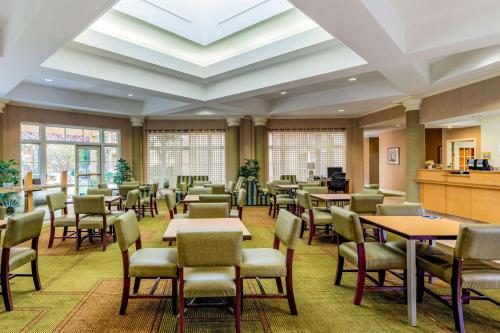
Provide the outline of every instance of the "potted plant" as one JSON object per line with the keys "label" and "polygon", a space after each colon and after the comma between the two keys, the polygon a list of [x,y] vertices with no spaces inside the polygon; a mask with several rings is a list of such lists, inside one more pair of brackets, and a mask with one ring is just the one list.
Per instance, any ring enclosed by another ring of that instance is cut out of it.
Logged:
{"label": "potted plant", "polygon": [[255,159],[246,159],[244,163],[240,168],[240,173],[239,171],[240,176],[245,177],[257,177],[260,167],[258,161]]}
{"label": "potted plant", "polygon": [[124,182],[126,182],[130,181],[132,176],[132,172],[130,167],[127,161],[122,158],[120,158],[117,162],[116,166],[115,167],[115,172],[113,175],[113,183],[120,185]]}
{"label": "potted plant", "polygon": [[0,184],[5,188],[11,188],[14,186],[19,184],[19,178],[20,173],[19,169],[15,167],[17,164],[13,159],[6,161],[0,161]]}

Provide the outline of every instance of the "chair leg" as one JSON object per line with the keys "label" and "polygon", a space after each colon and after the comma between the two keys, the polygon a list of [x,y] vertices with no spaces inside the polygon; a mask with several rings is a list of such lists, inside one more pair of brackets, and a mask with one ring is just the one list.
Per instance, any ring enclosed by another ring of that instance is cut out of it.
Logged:
{"label": "chair leg", "polygon": [[4,305],[6,311],[12,311],[13,309],[12,297],[10,289],[9,274],[8,264],[2,262],[2,266],[0,276],[0,281],[2,290],[2,294]]}
{"label": "chair leg", "polygon": [[269,208],[268,215],[271,216],[271,214],[273,206],[271,202],[269,205]]}
{"label": "chair leg", "polygon": [[287,271],[286,280],[286,288],[287,298],[291,314],[294,315],[298,315],[298,313],[295,301],[293,287],[292,271]]}
{"label": "chair leg", "polygon": [[135,277],[134,280],[133,293],[136,294],[138,293],[140,286],[141,278]]}
{"label": "chair leg", "polygon": [[[470,296],[470,290],[468,289],[463,289],[463,296]],[[469,304],[470,302],[470,300],[469,299],[465,299],[464,301],[463,299],[463,304]]]}
{"label": "chair leg", "polygon": [[67,236],[68,231],[68,227],[64,227],[63,230],[63,236],[62,241],[65,241]]}
{"label": "chair leg", "polygon": [[360,305],[361,303],[362,298],[365,284],[366,275],[366,271],[365,267],[358,267],[357,280],[355,294],[353,301],[354,306],[355,305]]}
{"label": "chair leg", "polygon": [[48,246],[48,248],[51,248],[53,245],[55,234],[55,228],[56,230],[55,226],[51,226],[50,231],[50,236]]}
{"label": "chair leg", "polygon": [[38,266],[38,254],[36,259],[31,261],[31,265],[32,275],[34,286],[36,290],[41,290],[41,286],[40,281]]}
{"label": "chair leg", "polygon": [[278,293],[282,294],[283,292],[283,288],[282,281],[280,277],[276,277],[278,278],[275,278],[277,287]]}
{"label": "chair leg", "polygon": [[127,277],[124,277],[122,294],[122,298],[121,303],[119,315],[125,315],[126,313],[130,291],[130,277],[126,276]]}
{"label": "chair leg", "polygon": [[76,249],[76,251],[79,251],[81,244],[81,229],[77,229],[77,236],[75,245]]}
{"label": "chair leg", "polygon": [[154,206],[156,215],[158,215],[158,209],[156,201],[155,200]]}
{"label": "chair leg", "polygon": [[171,280],[172,286],[172,313],[175,315],[179,314],[178,313],[178,306],[177,302],[178,296],[177,279],[173,279]]}
{"label": "chair leg", "polygon": [[274,206],[273,204],[273,218],[276,218],[276,215],[279,208],[279,205],[275,204]]}
{"label": "chair leg", "polygon": [[[425,272],[423,269],[419,268],[417,268],[417,302],[420,303],[423,301],[424,292],[425,280],[424,282],[425,276]],[[405,285],[406,283],[406,278],[405,280]]]}
{"label": "chair leg", "polygon": [[115,242],[116,244],[117,239],[116,234],[116,230],[114,225],[110,226],[110,233],[112,233],[113,237],[113,242]]}
{"label": "chair leg", "polygon": [[379,270],[378,273],[379,286],[383,286],[384,285],[386,272],[385,270]]}
{"label": "chair leg", "polygon": [[153,204],[151,204],[149,205],[150,209],[151,217],[154,217],[154,209]]}
{"label": "chair leg", "polygon": [[315,232],[315,227],[314,223],[310,223],[310,227],[308,241],[308,245],[311,245],[312,241],[313,236],[314,238]]}
{"label": "chair leg", "polygon": [[242,300],[241,293],[242,285],[242,281],[243,280],[239,279],[236,282],[236,294],[235,315],[235,319],[236,333],[240,333],[241,331],[241,306]]}
{"label": "chair leg", "polygon": [[179,301],[179,306],[178,323],[179,333],[184,333],[185,329],[185,311],[183,287],[181,286],[180,285],[179,292],[179,298],[178,303]]}
{"label": "chair leg", "polygon": [[334,285],[340,285],[343,272],[344,262],[344,257],[338,255],[337,262],[337,270],[335,278]]}
{"label": "chair leg", "polygon": [[100,229],[101,235],[102,247],[102,251],[106,251],[106,247],[107,243],[106,238],[106,230],[104,229]]}
{"label": "chair leg", "polygon": [[455,325],[455,330],[458,332],[463,333],[465,332],[463,316],[462,303],[462,290],[460,286],[452,285],[452,306],[453,314]]}
{"label": "chair leg", "polygon": [[300,236],[298,237],[303,238],[304,233],[305,229],[305,223],[302,219],[301,226]]}

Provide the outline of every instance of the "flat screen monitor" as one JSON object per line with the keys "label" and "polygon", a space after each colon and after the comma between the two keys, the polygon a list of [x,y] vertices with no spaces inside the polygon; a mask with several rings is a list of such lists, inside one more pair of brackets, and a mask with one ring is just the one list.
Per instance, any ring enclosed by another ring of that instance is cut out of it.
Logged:
{"label": "flat screen monitor", "polygon": [[334,174],[338,173],[342,173],[343,171],[342,167],[328,167],[327,170],[327,177],[329,178],[333,178]]}

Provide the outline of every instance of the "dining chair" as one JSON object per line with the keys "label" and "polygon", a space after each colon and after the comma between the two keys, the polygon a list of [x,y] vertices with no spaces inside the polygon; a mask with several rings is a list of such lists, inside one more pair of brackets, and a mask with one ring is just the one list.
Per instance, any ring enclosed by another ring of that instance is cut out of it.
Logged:
{"label": "dining chair", "polygon": [[[378,242],[365,242],[363,230],[357,214],[342,208],[334,206],[330,208],[334,223],[333,222],[337,236],[338,251],[337,270],[334,285],[340,285],[343,272],[357,272],[357,278],[356,287],[353,304],[360,305],[364,291],[406,291],[406,286],[384,286],[385,274],[386,270],[399,269],[406,270],[406,257],[383,244]],[[344,261],[345,259],[358,268],[356,269],[344,269]],[[365,286],[366,279],[371,280],[376,286]],[[371,276],[370,272],[378,272],[378,280]]]}
{"label": "dining chair", "polygon": [[76,218],[77,239],[76,244],[76,250],[80,250],[82,239],[82,230],[88,229],[87,237],[92,243],[93,237],[93,231],[97,229],[101,235],[102,249],[104,251],[106,250],[108,230],[109,228],[109,235],[113,235],[113,240],[116,241],[116,234],[113,225],[117,216],[121,213],[111,213],[105,205],[104,196],[100,195],[88,195],[84,196],[73,196],[74,210]]}
{"label": "dining chair", "polygon": [[229,218],[229,211],[227,203],[191,203],[189,205],[188,218]]}
{"label": "dining chair", "polygon": [[277,213],[282,206],[286,206],[289,209],[296,204],[294,199],[287,194],[279,194],[283,193],[277,189],[276,186],[277,185],[291,184],[289,180],[276,180],[278,181],[273,181],[268,184],[268,193],[270,194],[269,209],[268,215],[271,215],[272,211],[272,217],[275,218]]}
{"label": "dining chair", "polygon": [[432,253],[417,256],[417,300],[421,303],[424,290],[435,297],[449,305],[450,296],[441,296],[430,290],[424,288],[424,272],[428,272],[443,281],[449,284],[451,288],[451,305],[455,326],[455,330],[461,333],[465,332],[463,313],[463,304],[467,304],[472,300],[487,300],[499,306],[499,302],[482,293],[483,290],[494,289],[500,289],[500,264],[494,261],[500,260],[500,248],[498,244],[500,237],[500,226],[488,224],[467,224],[463,223],[460,227],[456,244],[453,254],[436,248]]}
{"label": "dining chair", "polygon": [[242,286],[240,274],[240,269],[242,261],[242,231],[238,229],[226,228],[215,228],[201,229],[179,229],[177,233],[177,261],[178,267],[179,295],[178,299],[179,307],[178,326],[181,333],[185,332],[185,309],[192,305],[186,303],[185,298],[227,298],[234,299],[234,308],[236,332],[240,333],[241,311],[241,290]]}
{"label": "dining chair", "polygon": [[200,195],[199,198],[199,202],[202,203],[227,203],[227,206],[229,211],[228,214],[231,210],[231,196],[226,194],[210,194],[206,195]]}
{"label": "dining chair", "polygon": [[169,210],[170,218],[172,219],[174,218],[174,214],[177,214],[177,201],[175,193],[170,189],[169,189],[165,191],[165,196],[167,209]]}
{"label": "dining chair", "polygon": [[[17,215],[8,219],[2,246],[0,270],[0,277],[1,293],[3,298],[4,306],[6,311],[13,311],[13,306],[12,297],[10,287],[10,280],[15,277],[32,277],[35,289],[40,291],[41,287],[38,269],[38,243],[44,219],[44,211],[41,210]],[[31,273],[10,273],[29,263],[31,264]],[[31,247],[19,247],[18,245],[31,240]]]}
{"label": "dining chair", "polygon": [[304,187],[314,186],[315,187],[320,187],[321,185],[321,181],[311,181],[309,180],[305,182],[298,182],[299,189],[302,189]]}
{"label": "dining chair", "polygon": [[325,208],[314,207],[309,193],[303,190],[298,190],[297,193],[298,207],[299,215],[302,221],[301,226],[300,237],[302,238],[307,225],[309,225],[308,245],[311,245],[312,240],[316,233],[316,229],[318,226],[325,229],[326,234],[329,234],[331,227],[333,224],[333,219],[329,209]]}
{"label": "dining chair", "polygon": [[280,181],[281,180],[289,181],[292,184],[297,184],[297,179],[296,175],[281,175],[280,177]]}
{"label": "dining chair", "polygon": [[235,182],[233,181],[229,181],[228,186],[225,190],[225,193],[228,194],[232,195],[234,191],[235,186]]}
{"label": "dining chair", "polygon": [[[87,195],[96,195],[111,196],[113,195],[113,191],[112,189],[102,188],[89,188],[87,191]],[[121,210],[122,208],[121,199],[119,202],[118,200],[116,201],[111,202],[111,207],[116,207],[116,210]]]}
{"label": "dining chair", "polygon": [[138,218],[139,221],[141,216],[140,197],[140,191],[137,189],[130,191],[127,194],[126,200],[125,201],[122,205],[123,210],[126,212],[130,210],[133,210],[136,214]]}
{"label": "dining chair", "polygon": [[118,185],[118,191],[120,196],[124,199],[126,199],[128,192],[135,189],[139,190],[139,185],[128,185],[120,184],[122,185]]}
{"label": "dining chair", "polygon": [[213,194],[213,192],[212,188],[204,187],[192,187],[188,189],[187,194],[190,195],[202,195]]}
{"label": "dining chair", "polygon": [[213,189],[212,190],[212,193],[215,194],[225,194],[225,185],[223,184],[205,184],[204,187]]}
{"label": "dining chair", "polygon": [[101,183],[99,184],[98,185],[98,189],[108,189],[109,187],[108,188],[108,183]]}
{"label": "dining chair", "polygon": [[[360,215],[375,215],[377,212],[377,204],[383,204],[384,196],[380,194],[353,193],[350,198],[349,205],[345,208]],[[362,224],[365,237],[369,237],[379,241],[378,235],[379,236],[380,231],[376,228],[370,225]]]}
{"label": "dining chair", "polygon": [[[130,211],[121,215],[116,219],[115,224],[117,237],[120,249],[122,253],[123,273],[123,287],[121,304],[119,314],[125,316],[129,299],[159,299],[172,298],[172,312],[177,315],[177,253],[176,249],[166,248],[143,248],[142,245],[140,231],[136,214]],[[159,295],[155,294],[158,284],[161,279],[166,279],[171,280],[172,288],[172,292],[171,296],[163,294]],[[139,294],[140,282],[145,279],[156,279],[151,290],[148,294]],[[130,296],[130,290],[131,278],[134,278],[133,294]],[[129,248],[135,243],[135,251],[130,255]]]}
{"label": "dining chair", "polygon": [[236,218],[237,217],[241,220],[242,220],[243,210],[244,205],[245,207],[246,197],[247,193],[245,189],[240,189],[238,193],[237,200],[237,209],[235,210],[231,210],[230,213],[230,217]]}
{"label": "dining chair", "polygon": [[[293,214],[283,209],[281,209],[278,215],[274,235],[274,243],[273,248],[246,248],[242,250],[242,260],[241,273],[242,279],[256,279],[262,294],[269,298],[286,298],[292,315],[298,314],[293,291],[293,279],[292,268],[294,251],[296,247],[299,236],[301,225],[301,220]],[[277,286],[278,294],[273,295],[265,293],[262,285],[259,279],[275,279]],[[261,298],[261,295],[248,294],[243,296],[245,298]],[[282,277],[285,277],[286,285],[286,294],[283,294]],[[283,255],[280,249],[280,243],[286,247],[286,255]]]}
{"label": "dining chair", "polygon": [[[48,244],[48,248],[51,248],[53,245],[54,239],[62,239],[63,241],[69,238],[76,238],[76,217],[72,214],[68,214],[68,211],[66,201],[66,194],[63,192],[59,192],[46,195],[46,198],[50,215],[50,235]],[[56,228],[63,228],[63,236],[56,236]],[[74,230],[69,230],[69,228],[75,228]],[[57,212],[61,213],[56,217]]]}
{"label": "dining chair", "polygon": [[[302,187],[302,190],[310,194],[328,194],[329,192],[328,187],[326,186],[311,186],[307,185]],[[319,200],[317,199],[311,198],[312,202],[317,205],[319,205]]]}
{"label": "dining chair", "polygon": [[157,182],[152,184],[151,185],[149,193],[149,197],[144,198],[140,197],[140,203],[141,211],[143,215],[144,218],[146,209],[150,210],[151,217],[154,217],[154,213],[158,214],[157,201],[157,194],[159,186],[159,182],[158,184]]}
{"label": "dining chair", "polygon": [[193,187],[202,187],[209,184],[212,184],[212,181],[206,180],[195,180],[197,181],[193,181],[192,186]]}

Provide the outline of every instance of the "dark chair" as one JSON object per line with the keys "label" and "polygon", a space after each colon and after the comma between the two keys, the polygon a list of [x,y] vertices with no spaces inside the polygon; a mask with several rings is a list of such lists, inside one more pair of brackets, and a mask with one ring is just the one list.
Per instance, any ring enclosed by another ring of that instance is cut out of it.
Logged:
{"label": "dark chair", "polygon": [[340,192],[345,192],[346,182],[346,174],[344,173],[336,173],[332,179],[329,189],[333,192],[335,193]]}

